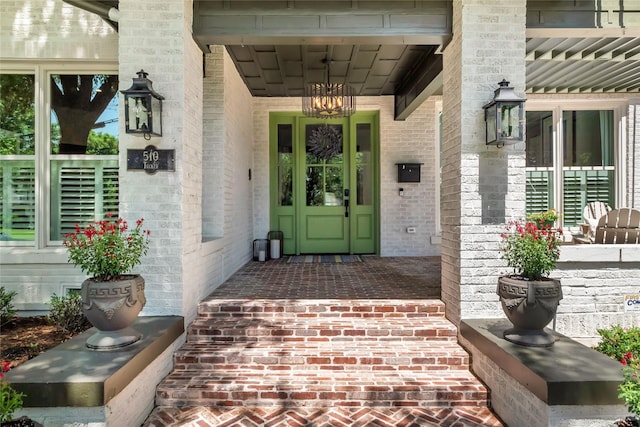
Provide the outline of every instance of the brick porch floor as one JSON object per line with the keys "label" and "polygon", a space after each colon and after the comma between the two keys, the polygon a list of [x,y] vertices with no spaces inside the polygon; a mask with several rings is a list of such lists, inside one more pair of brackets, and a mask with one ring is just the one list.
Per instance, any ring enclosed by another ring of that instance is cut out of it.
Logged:
{"label": "brick porch floor", "polygon": [[385,258],[369,256],[359,263],[318,263],[288,264],[285,258],[264,263],[250,262],[198,305],[198,318],[187,328],[187,341],[174,357],[174,371],[157,387],[156,406],[144,426],[496,426],[503,426],[488,407],[488,391],[469,371],[469,357],[457,343],[455,327],[444,318],[444,306],[440,300],[440,257]]}

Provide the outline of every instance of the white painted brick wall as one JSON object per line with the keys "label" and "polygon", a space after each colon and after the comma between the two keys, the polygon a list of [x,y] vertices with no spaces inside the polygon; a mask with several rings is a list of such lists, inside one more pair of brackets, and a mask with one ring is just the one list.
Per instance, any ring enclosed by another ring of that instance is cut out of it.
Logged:
{"label": "white painted brick wall", "polygon": [[151,175],[141,171],[130,171],[120,167],[120,214],[129,220],[144,216],[146,225],[151,231],[151,247],[140,269],[146,280],[147,305],[142,313],[148,315],[175,314],[182,315],[185,304],[183,279],[186,230],[192,225],[185,222],[184,192],[189,190],[190,183],[187,176],[189,157],[187,149],[189,134],[185,134],[185,118],[189,111],[192,115],[198,108],[189,102],[186,95],[187,87],[185,70],[188,66],[187,50],[184,37],[185,27],[184,20],[185,2],[124,0],[119,3],[120,18],[119,25],[119,59],[120,89],[127,89],[131,84],[128,76],[134,77],[138,70],[143,69],[147,72],[155,90],[166,98],[163,103],[163,135],[147,141],[141,137],[124,133],[124,117],[120,116],[120,163],[125,166],[127,149],[141,149],[150,143],[161,149],[175,149],[176,172],[161,172]]}
{"label": "white painted brick wall", "polygon": [[206,190],[202,194],[203,235],[207,238],[220,238],[224,236],[224,204],[219,202],[223,199],[224,187],[219,183],[223,182],[224,172],[224,142],[225,138],[224,123],[224,84],[223,47],[219,46],[211,47],[212,52],[205,57],[205,65],[206,69],[203,83],[204,99],[203,123],[202,124],[205,142],[202,155],[204,168],[203,173],[203,186]]}
{"label": "white painted brick wall", "polygon": [[457,323],[460,315],[460,285],[461,281],[460,260],[460,223],[462,204],[460,191],[461,185],[461,173],[462,119],[460,109],[462,102],[462,92],[458,89],[462,83],[462,75],[460,71],[462,67],[462,39],[460,31],[462,24],[462,7],[454,3],[452,19],[453,30],[453,36],[443,53],[443,112],[442,135],[442,165],[441,220],[442,224],[441,265],[442,272],[441,283],[441,296],[446,305],[446,316]]}
{"label": "white painted brick wall", "polygon": [[628,160],[627,166],[629,172],[627,176],[628,191],[627,196],[627,207],[640,208],[640,98],[635,98],[630,100],[630,104],[628,110],[629,123],[627,136],[629,141],[627,158]]}
{"label": "white painted brick wall", "polygon": [[[495,261],[499,235],[506,218],[524,214],[524,144],[503,148],[485,146],[483,105],[490,101],[499,81],[506,77],[520,94],[525,88],[525,26],[526,4],[524,0],[512,1],[463,0],[453,3],[453,39],[444,52],[444,119],[443,206],[443,266],[442,295],[447,307],[447,316],[456,323],[472,308],[491,309],[486,300],[490,299],[487,274],[494,277],[498,274],[491,266]],[[497,207],[500,214],[488,214]],[[478,263],[487,267],[478,270]]]}
{"label": "white painted brick wall", "polygon": [[11,59],[66,60],[73,59],[112,61],[118,61],[118,34],[99,17],[72,6],[60,0],[2,0],[0,7],[0,57],[4,61]]}
{"label": "white painted brick wall", "polygon": [[256,191],[255,185],[259,182],[254,176],[249,181],[249,169],[255,168],[254,155],[254,136],[251,124],[253,115],[251,96],[225,50],[224,55],[224,135],[225,139],[224,152],[224,203],[225,279],[252,258],[252,241],[254,237],[253,223],[254,219],[254,202],[253,198]]}

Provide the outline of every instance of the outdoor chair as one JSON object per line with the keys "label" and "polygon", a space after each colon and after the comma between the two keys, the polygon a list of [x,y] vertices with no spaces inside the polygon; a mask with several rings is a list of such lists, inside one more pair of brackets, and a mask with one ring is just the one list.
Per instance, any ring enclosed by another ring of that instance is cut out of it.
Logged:
{"label": "outdoor chair", "polygon": [[593,243],[620,244],[635,244],[639,243],[640,235],[640,210],[631,208],[622,208],[612,210],[600,218],[596,227]]}
{"label": "outdoor chair", "polygon": [[585,221],[583,229],[583,233],[587,238],[594,239],[596,227],[600,219],[609,212],[613,209],[605,202],[599,201],[588,202],[583,211],[583,217]]}

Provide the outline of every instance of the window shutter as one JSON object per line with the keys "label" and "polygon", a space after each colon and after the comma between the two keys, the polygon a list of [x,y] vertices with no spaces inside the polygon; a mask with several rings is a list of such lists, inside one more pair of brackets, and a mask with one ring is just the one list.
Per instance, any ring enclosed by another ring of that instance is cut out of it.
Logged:
{"label": "window shutter", "polygon": [[95,218],[95,203],[96,199],[95,176],[95,168],[89,167],[62,167],[60,171],[60,201],[58,207],[59,211],[60,225],[59,233],[62,235],[75,230],[75,224],[83,225],[93,221]]}
{"label": "window shutter", "polygon": [[544,212],[548,210],[552,207],[553,189],[553,181],[551,176],[551,172],[545,171],[527,171],[526,176],[526,214],[528,215],[538,212]]}
{"label": "window shutter", "polygon": [[57,183],[57,187],[52,188],[51,233],[51,240],[60,240],[64,234],[75,230],[75,224],[83,226],[96,220],[102,219],[108,212],[118,217],[118,200],[119,186],[117,161],[109,161],[91,160],[79,165],[78,162],[66,161],[55,162],[52,168],[52,182]]}
{"label": "window shutter", "polygon": [[0,186],[3,192],[0,202],[0,221],[2,225],[3,232],[11,232],[11,230],[35,230],[35,169],[33,165],[33,161],[20,161],[16,162],[12,161],[0,166]]}
{"label": "window shutter", "polygon": [[603,201],[611,206],[615,206],[613,198],[614,192],[613,187],[614,185],[613,170],[568,170],[564,172],[564,208],[563,213],[565,226],[571,226],[583,223],[583,210],[587,203],[594,201]]}
{"label": "window shutter", "polygon": [[572,226],[582,222],[583,208],[586,204],[586,201],[583,196],[584,176],[580,171],[564,171],[564,184],[563,189],[564,205],[563,209],[564,225],[567,226]]}

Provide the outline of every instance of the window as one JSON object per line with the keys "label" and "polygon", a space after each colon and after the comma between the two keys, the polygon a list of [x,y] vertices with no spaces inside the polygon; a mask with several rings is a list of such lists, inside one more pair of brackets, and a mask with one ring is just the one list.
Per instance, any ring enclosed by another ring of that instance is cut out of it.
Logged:
{"label": "window", "polygon": [[534,111],[527,111],[526,152],[526,192],[527,214],[554,208],[562,212],[563,227],[573,227],[583,222],[583,208],[590,201],[603,201],[614,207],[616,203],[616,163],[614,159],[616,136],[616,109],[569,109],[565,107]]}
{"label": "window", "polygon": [[0,72],[0,186],[2,190],[2,201],[0,207],[0,244],[43,247],[52,242],[59,242],[64,234],[74,229],[75,224],[84,224],[103,217],[106,212],[118,213],[118,75],[103,71],[63,73],[37,66],[32,70],[8,71]]}

